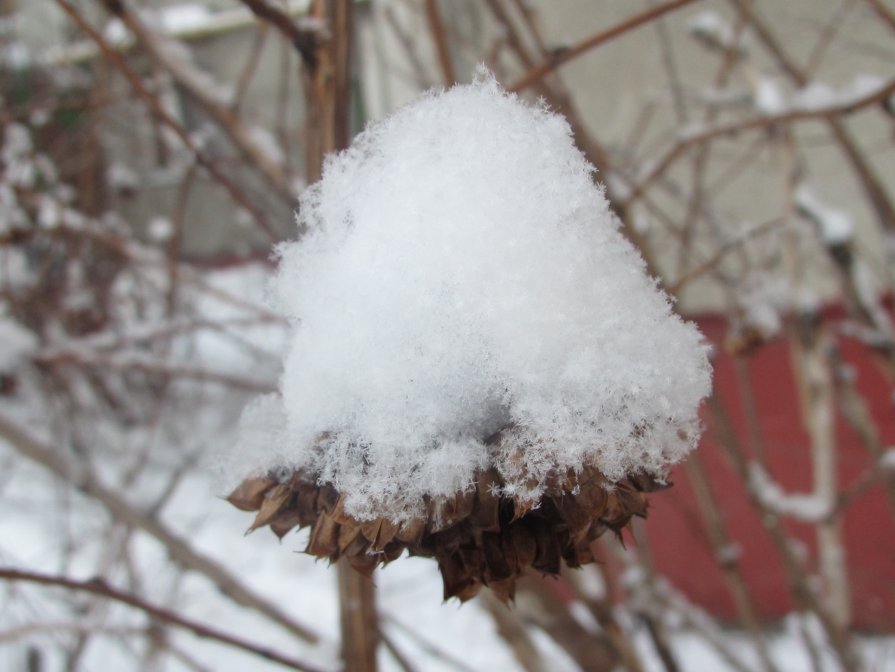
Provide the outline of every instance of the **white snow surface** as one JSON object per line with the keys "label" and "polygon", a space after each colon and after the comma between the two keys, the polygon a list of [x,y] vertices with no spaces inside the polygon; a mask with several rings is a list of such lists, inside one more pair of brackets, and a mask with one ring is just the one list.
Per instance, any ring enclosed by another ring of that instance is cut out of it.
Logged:
{"label": "white snow surface", "polygon": [[[592,168],[575,147],[566,119],[504,92],[489,74],[482,74],[473,84],[430,93],[362,132],[349,150],[328,158],[322,179],[301,197],[299,222],[310,233],[279,248],[280,266],[272,288],[275,302],[293,328],[279,394],[258,401],[246,410],[236,461],[257,471],[277,466],[304,468],[347,495],[346,509],[360,519],[383,515],[399,520],[421,513],[422,497],[445,495],[471,486],[475,471],[494,464],[507,482],[507,495],[537,499],[548,471],[594,464],[614,481],[633,471],[659,472],[691,451],[700,432],[696,409],[711,387],[707,348],[698,330],[675,315],[632,246],[623,238]],[[510,449],[485,445],[487,436],[512,424]]]}

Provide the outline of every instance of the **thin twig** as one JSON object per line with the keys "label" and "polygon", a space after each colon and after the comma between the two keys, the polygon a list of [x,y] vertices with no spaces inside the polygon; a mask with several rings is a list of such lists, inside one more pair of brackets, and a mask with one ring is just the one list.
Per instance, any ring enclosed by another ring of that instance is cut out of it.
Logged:
{"label": "thin twig", "polygon": [[704,523],[706,535],[711,543],[714,557],[722,572],[726,586],[745,630],[751,634],[764,670],[768,672],[776,672],[777,668],[773,661],[753,603],[749,593],[747,582],[739,565],[738,554],[730,551],[735,548],[728,532],[726,522],[699,454],[692,454],[685,463],[686,472]]}
{"label": "thin twig", "polygon": [[444,84],[449,87],[456,83],[457,79],[455,75],[447,33],[442,19],[437,0],[425,0],[426,15],[429,25],[431,35],[435,45]]}
{"label": "thin twig", "polygon": [[694,267],[686,271],[666,289],[672,294],[677,294],[689,283],[717,266],[726,256],[754,238],[777,229],[785,222],[780,218],[776,218],[746,230],[735,238],[719,246],[711,257]]}
{"label": "thin twig", "polygon": [[114,49],[92,26],[87,23],[76,8],[67,0],[56,0],[57,4],[98,47],[105,56],[125,78],[134,90],[145,102],[153,114],[172,130],[185,147],[191,151],[200,165],[223,187],[234,201],[251,214],[254,221],[272,240],[279,238],[259,209],[236,186],[194,142],[187,131],[165,110],[156,97],[148,90],[139,77],[129,66],[123,56]]}
{"label": "thin twig", "polygon": [[0,413],[0,437],[24,457],[44,467],[64,482],[101,503],[110,515],[123,524],[143,531],[158,541],[166,549],[172,560],[183,568],[199,572],[216,584],[220,591],[235,602],[263,614],[300,639],[313,643],[319,641],[319,636],[287,615],[276,605],[256,594],[215,560],[200,553],[158,521],[135,507],[117,492],[101,483],[84,465],[74,466],[58,452],[34,437],[5,416]]}
{"label": "thin twig", "polygon": [[380,630],[379,635],[381,641],[386,649],[392,656],[400,668],[405,672],[418,672],[415,667],[397,645],[389,634],[383,630]]}
{"label": "thin twig", "polygon": [[232,114],[239,114],[241,106],[243,102],[249,86],[260,62],[261,57],[268,33],[268,24],[262,24],[256,29],[252,45],[249,51],[248,57],[242,70],[236,80],[231,108]]}
{"label": "thin twig", "polygon": [[386,622],[400,630],[406,635],[411,638],[429,655],[462,672],[476,672],[476,670],[468,665],[461,659],[449,652],[444,650],[435,644],[425,638],[419,633],[403,623],[390,614],[384,614],[383,617]]}
{"label": "thin twig", "polygon": [[270,24],[286,37],[293,45],[301,56],[305,64],[311,69],[315,68],[317,64],[317,50],[320,40],[320,31],[302,29],[289,15],[270,5],[264,0],[239,0],[260,19]]}
{"label": "thin twig", "polygon": [[777,515],[767,507],[750,481],[748,461],[725,408],[716,391],[707,400],[707,406],[712,414],[713,426],[718,442],[726,449],[742,482],[746,484],[751,504],[758,513],[783,564],[784,572],[794,599],[799,607],[813,612],[817,617],[842,668],[850,672],[856,672],[861,668],[848,632],[839,625],[819,598],[809,582],[809,575]]}
{"label": "thin twig", "polygon": [[[827,117],[828,127],[851,165],[876,213],[881,230],[895,231],[895,208],[883,184],[849,132],[837,115]],[[799,87],[804,87],[809,82],[806,74],[799,69],[774,36],[771,29],[760,16],[753,5],[749,0],[730,0],[740,14],[754,30],[759,39],[776,61],[782,71]],[[884,103],[880,107],[885,108],[885,98],[877,102]]]}
{"label": "thin twig", "polygon": [[61,576],[55,576],[11,568],[0,567],[0,580],[9,581],[21,581],[48,586],[56,586],[72,590],[86,592],[128,605],[145,613],[154,620],[185,629],[202,638],[211,639],[232,647],[240,649],[251,654],[302,672],[321,672],[321,668],[314,667],[302,661],[282,655],[268,648],[181,616],[173,611],[154,604],[136,595],[114,588],[101,578],[97,577],[87,581],[80,581]]}
{"label": "thin twig", "polygon": [[597,47],[636,28],[649,23],[658,17],[693,3],[698,0],[674,0],[665,4],[651,8],[620,23],[608,29],[599,32],[571,47],[561,51],[551,58],[535,66],[527,72],[518,80],[508,87],[508,91],[517,92],[527,89],[564,64]]}
{"label": "thin twig", "polygon": [[130,3],[125,0],[104,0],[109,8],[128,28],[136,37],[149,56],[169,73],[182,89],[217,125],[250,165],[258,170],[286,203],[291,206],[294,199],[284,168],[258,141],[249,127],[242,123],[229,104],[219,101],[190,63],[174,57],[161,36],[152,31],[130,7]]}
{"label": "thin twig", "polygon": [[760,115],[737,121],[713,126],[688,134],[665,152],[665,154],[650,164],[650,168],[631,188],[626,199],[626,205],[636,200],[651,183],[668,169],[670,165],[689,149],[721,137],[732,136],[742,132],[753,130],[762,130],[812,120],[834,120],[844,115],[851,114],[880,103],[895,95],[895,78],[873,91],[841,103],[814,108],[791,110],[771,115]]}
{"label": "thin twig", "polygon": [[895,12],[894,12],[883,4],[882,0],[867,0],[867,1],[875,11],[880,18],[886,23],[887,23],[891,30],[895,31]]}

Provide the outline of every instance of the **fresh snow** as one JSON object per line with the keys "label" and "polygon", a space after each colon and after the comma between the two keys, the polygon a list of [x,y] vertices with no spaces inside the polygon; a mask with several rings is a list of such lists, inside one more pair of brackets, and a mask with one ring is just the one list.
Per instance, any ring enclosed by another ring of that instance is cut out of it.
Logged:
{"label": "fresh snow", "polygon": [[792,105],[794,109],[811,111],[836,106],[845,106],[872,94],[885,86],[887,82],[881,78],[873,75],[862,74],[855,77],[851,82],[844,86],[838,91],[831,85],[821,82],[810,82],[793,96]]}
{"label": "fresh snow", "polygon": [[174,33],[201,29],[210,22],[213,17],[213,13],[207,6],[196,3],[187,3],[161,8],[160,13],[160,19],[163,29],[169,33]]}
{"label": "fresh snow", "polygon": [[688,22],[687,26],[691,35],[713,46],[726,49],[737,48],[737,36],[731,25],[714,10],[708,9],[702,11]]}
{"label": "fresh snow", "polygon": [[[280,246],[280,268],[271,288],[275,303],[293,326],[279,394],[261,399],[247,409],[235,462],[251,473],[278,466],[303,469],[335,484],[346,496],[347,511],[360,518],[387,515],[397,520],[420,513],[424,496],[442,496],[470,487],[475,471],[496,465],[514,497],[537,499],[550,470],[578,469],[591,462],[614,481],[633,471],[660,473],[667,464],[681,460],[693,447],[700,431],[696,408],[711,386],[706,346],[696,328],[677,317],[630,244],[622,237],[592,168],[575,147],[567,121],[543,107],[527,106],[484,73],[473,84],[427,95],[364,131],[349,150],[328,159],[322,179],[301,197],[299,225],[308,231],[301,241]],[[486,437],[511,426],[508,447],[487,447]]]}
{"label": "fresh snow", "polygon": [[816,223],[819,228],[820,234],[824,242],[829,245],[845,244],[852,239],[854,232],[854,222],[848,214],[825,205],[817,196],[813,190],[806,185],[800,185],[796,190],[794,196],[795,204],[802,213]]}
{"label": "fresh snow", "polygon": [[750,485],[762,504],[775,513],[808,523],[817,523],[822,522],[831,514],[832,505],[829,499],[818,494],[786,493],[771,477],[760,464],[754,463],[750,465],[749,476]]}
{"label": "fresh snow", "polygon": [[778,80],[767,77],[759,77],[754,85],[754,105],[762,113],[768,115],[780,115],[795,112],[811,112],[834,107],[846,107],[883,89],[889,82],[875,75],[862,74],[856,76],[853,80],[838,89],[828,83],[820,81],[811,81],[791,95],[787,94]]}

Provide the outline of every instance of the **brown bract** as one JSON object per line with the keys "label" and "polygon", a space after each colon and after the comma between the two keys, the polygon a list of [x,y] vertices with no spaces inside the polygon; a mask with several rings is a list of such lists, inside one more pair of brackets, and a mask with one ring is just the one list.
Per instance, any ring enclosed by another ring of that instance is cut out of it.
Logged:
{"label": "brown bract", "polygon": [[648,505],[647,493],[667,487],[648,475],[634,475],[612,485],[595,467],[549,477],[546,490],[537,505],[502,494],[503,482],[495,469],[480,472],[473,486],[450,497],[426,499],[426,515],[398,524],[385,517],[359,521],[344,510],[344,498],[330,483],[318,484],[312,476],[299,470],[283,481],[269,476],[247,479],[230,494],[227,501],[242,510],[258,512],[249,531],[268,525],[279,538],[296,527],[312,529],[306,552],[333,562],[343,557],[358,571],[370,576],[376,567],[397,559],[406,549],[410,555],[436,558],[443,579],[445,600],[454,596],[465,602],[487,585],[503,602],[514,598],[516,580],[529,571],[558,575],[563,561],[571,568],[594,562],[590,543],[609,529],[618,535],[633,515],[645,517]]}

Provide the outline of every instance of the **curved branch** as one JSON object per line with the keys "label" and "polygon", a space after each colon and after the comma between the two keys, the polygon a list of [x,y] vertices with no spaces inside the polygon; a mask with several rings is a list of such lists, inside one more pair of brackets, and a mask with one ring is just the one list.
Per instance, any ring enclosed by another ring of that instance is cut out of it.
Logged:
{"label": "curved branch", "polygon": [[87,592],[127,605],[144,612],[152,619],[187,630],[199,637],[214,640],[224,644],[302,672],[320,672],[320,668],[313,667],[301,661],[280,654],[268,648],[183,617],[172,611],[153,604],[136,595],[112,587],[101,578],[97,577],[87,581],[80,581],[61,576],[56,576],[9,568],[0,567],[0,580],[9,581],[22,581],[41,585],[62,587],[71,590]]}
{"label": "curved branch", "polygon": [[296,622],[276,605],[253,592],[214,559],[198,552],[180,537],[172,532],[155,518],[134,506],[117,492],[106,486],[84,467],[75,466],[58,452],[34,437],[4,415],[0,413],[0,437],[22,456],[42,466],[66,483],[103,504],[110,515],[124,525],[143,531],[162,544],[172,560],[183,568],[201,573],[216,585],[221,592],[238,604],[257,611],[278,624],[300,639],[313,643],[319,641],[318,635],[304,626]]}
{"label": "curved branch", "polygon": [[237,187],[195,143],[184,128],[166,111],[156,98],[146,87],[120,54],[85,20],[69,0],[56,0],[57,4],[96,45],[113,66],[123,75],[138,96],[143,99],[153,114],[174,132],[183,145],[193,153],[197,161],[227,192],[237,204],[251,214],[254,221],[268,236],[271,240],[276,240],[280,237],[271,227],[261,212]]}
{"label": "curved branch", "polygon": [[760,129],[766,129],[808,120],[834,120],[844,115],[850,114],[874,105],[882,103],[895,94],[895,78],[876,89],[860,97],[850,99],[842,103],[811,109],[795,109],[772,115],[762,115],[739,121],[709,127],[697,132],[686,135],[674,145],[660,158],[653,163],[648,171],[631,189],[626,198],[625,207],[638,198],[653,181],[667,170],[669,166],[690,148],[724,136],[732,136],[744,131]]}
{"label": "curved branch", "polygon": [[509,91],[518,92],[531,86],[567,62],[576,58],[584,53],[649,22],[667,13],[691,4],[698,0],[674,0],[665,4],[654,7],[605,30],[599,32],[571,47],[560,52],[532,68],[517,81],[508,88]]}
{"label": "curved branch", "polygon": [[264,147],[227,104],[215,99],[215,94],[189,61],[176,56],[159,35],[150,29],[125,0],[105,0],[108,7],[131,31],[150,57],[168,72],[187,94],[218,126],[242,155],[261,173],[287,204],[292,204],[294,197],[289,183],[290,179],[283,167]]}
{"label": "curved branch", "polygon": [[302,29],[291,17],[282,11],[270,5],[264,0],[240,0],[258,19],[268,23],[289,39],[300,55],[308,68],[312,70],[317,66],[317,49],[320,38],[319,31]]}

